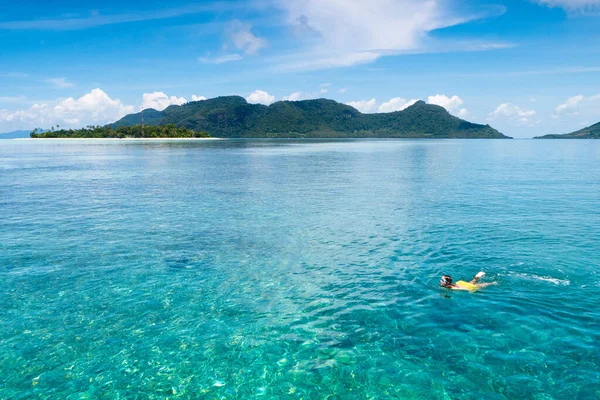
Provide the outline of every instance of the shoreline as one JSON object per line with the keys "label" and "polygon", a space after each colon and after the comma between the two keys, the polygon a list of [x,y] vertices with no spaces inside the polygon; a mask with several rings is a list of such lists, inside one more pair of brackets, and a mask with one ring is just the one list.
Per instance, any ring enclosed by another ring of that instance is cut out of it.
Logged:
{"label": "shoreline", "polygon": [[47,140],[100,140],[123,141],[162,141],[166,140],[179,141],[194,141],[198,140],[202,141],[207,140],[226,140],[226,138],[219,138],[211,137],[209,138],[21,138],[7,139],[9,140],[32,141],[36,141],[40,140],[44,141]]}

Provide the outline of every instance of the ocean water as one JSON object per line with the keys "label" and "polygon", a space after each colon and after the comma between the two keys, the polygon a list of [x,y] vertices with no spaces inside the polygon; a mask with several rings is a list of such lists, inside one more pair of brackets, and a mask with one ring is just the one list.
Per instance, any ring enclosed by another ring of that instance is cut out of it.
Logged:
{"label": "ocean water", "polygon": [[[39,141],[1,141],[0,151],[0,399],[251,399],[599,399],[600,393],[600,141],[394,140],[295,141],[291,140],[177,141]],[[483,281],[499,283],[476,292],[450,292],[437,287],[442,273],[467,281],[480,270],[488,272]]]}

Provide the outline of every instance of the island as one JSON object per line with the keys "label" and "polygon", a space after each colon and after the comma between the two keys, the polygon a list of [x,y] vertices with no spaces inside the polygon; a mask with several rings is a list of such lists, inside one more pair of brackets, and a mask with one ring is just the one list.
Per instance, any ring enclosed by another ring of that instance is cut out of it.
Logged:
{"label": "island", "polygon": [[85,138],[91,139],[106,138],[124,139],[131,138],[207,138],[211,137],[207,133],[194,131],[181,126],[177,126],[173,124],[165,124],[167,125],[145,126],[139,125],[114,127],[110,125],[102,126],[89,126],[85,128],[77,129],[61,129],[55,130],[53,126],[50,131],[39,132],[35,130],[30,133],[30,138],[74,138],[72,139]]}
{"label": "island", "polygon": [[18,130],[10,132],[0,133],[0,139],[19,139],[26,138],[30,137],[30,134],[31,130]]}
{"label": "island", "polygon": [[[223,96],[210,99],[186,103],[180,106],[172,105],[161,111],[152,109],[144,110],[144,120],[146,124],[153,125],[173,124],[197,131],[208,132],[212,137],[233,138],[427,138],[509,138],[488,125],[474,124],[453,116],[442,107],[419,101],[404,110],[389,113],[363,114],[351,106],[327,99],[320,99],[297,101],[279,101],[268,106],[259,104],[250,104],[241,96]],[[128,115],[113,124],[114,127],[139,125],[142,121],[142,113]]]}
{"label": "island", "polygon": [[571,133],[563,134],[550,134],[538,137],[534,137],[534,139],[600,139],[600,122],[595,124]]}
{"label": "island", "polygon": [[[85,129],[52,131],[41,134],[32,131],[31,137],[39,138],[60,137],[117,138],[136,137],[205,137],[209,135],[216,138],[486,138],[511,139],[490,126],[472,123],[454,116],[442,107],[419,101],[403,110],[389,113],[363,114],[351,106],[327,99],[320,99],[297,101],[279,101],[268,106],[248,103],[242,96],[223,96],[216,98],[191,102],[181,105],[172,105],[161,111],[147,109],[140,113],[130,114],[115,122],[103,127],[89,127]],[[142,134],[142,124],[145,128]]]}

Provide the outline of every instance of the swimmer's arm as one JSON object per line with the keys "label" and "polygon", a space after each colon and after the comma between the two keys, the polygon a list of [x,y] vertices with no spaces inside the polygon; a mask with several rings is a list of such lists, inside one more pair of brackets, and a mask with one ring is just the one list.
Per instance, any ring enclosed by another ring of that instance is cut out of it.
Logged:
{"label": "swimmer's arm", "polygon": [[470,282],[472,284],[476,284],[479,280],[479,279],[485,275],[486,274],[482,271],[477,274],[476,275]]}

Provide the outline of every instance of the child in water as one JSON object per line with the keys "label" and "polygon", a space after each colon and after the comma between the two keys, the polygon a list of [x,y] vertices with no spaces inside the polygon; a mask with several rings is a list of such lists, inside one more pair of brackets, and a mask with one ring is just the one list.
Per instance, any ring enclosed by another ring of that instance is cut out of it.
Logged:
{"label": "child in water", "polygon": [[487,283],[476,283],[486,274],[482,271],[477,273],[473,280],[467,282],[460,280],[454,284],[451,275],[442,275],[440,282],[440,286],[450,289],[455,290],[463,290],[474,291],[481,288],[491,285],[497,285],[497,282]]}

